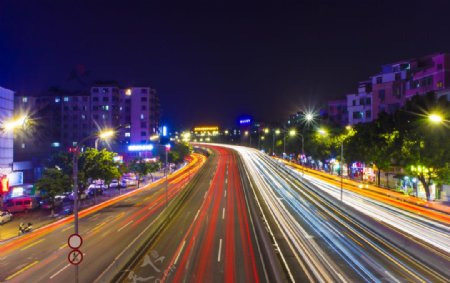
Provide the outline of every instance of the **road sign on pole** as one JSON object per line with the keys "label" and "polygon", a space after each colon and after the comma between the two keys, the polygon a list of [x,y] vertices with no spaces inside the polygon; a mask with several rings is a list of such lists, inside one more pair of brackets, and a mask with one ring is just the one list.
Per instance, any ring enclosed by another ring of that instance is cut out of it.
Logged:
{"label": "road sign on pole", "polygon": [[82,237],[78,234],[73,234],[69,236],[68,241],[68,246],[73,249],[77,249],[80,248],[83,242]]}
{"label": "road sign on pole", "polygon": [[68,259],[71,264],[76,265],[80,264],[83,259],[83,255],[82,252],[76,249],[73,250],[72,249],[68,255]]}

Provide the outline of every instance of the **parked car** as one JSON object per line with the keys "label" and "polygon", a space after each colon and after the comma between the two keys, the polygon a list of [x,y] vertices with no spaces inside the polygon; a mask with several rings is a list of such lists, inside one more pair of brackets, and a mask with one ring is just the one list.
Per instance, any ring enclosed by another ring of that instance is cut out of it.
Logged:
{"label": "parked car", "polygon": [[40,203],[38,198],[30,196],[24,196],[20,197],[17,197],[8,199],[4,205],[6,210],[11,213],[15,212],[19,212],[32,210],[38,207],[39,207]]}
{"label": "parked car", "polygon": [[1,211],[0,214],[0,224],[3,224],[7,222],[12,220],[13,216],[10,212],[5,211]]}
{"label": "parked car", "polygon": [[119,186],[120,185],[118,180],[112,180],[110,184],[109,185],[110,188],[118,188]]}
{"label": "parked car", "polygon": [[89,196],[93,196],[94,194],[97,195],[103,195],[104,190],[102,189],[104,188],[98,187],[91,187],[87,189],[86,192]]}
{"label": "parked car", "polygon": [[93,183],[89,185],[88,190],[91,189],[95,188],[98,189],[105,189],[109,188],[105,185],[107,184],[101,183]]}
{"label": "parked car", "polygon": [[[83,200],[88,198],[88,195],[84,192],[79,192],[78,194],[78,198],[79,200]],[[69,199],[73,201],[74,199],[74,193],[72,192],[71,194],[70,192]]]}
{"label": "parked car", "polygon": [[63,197],[61,196],[55,196],[54,203],[54,204],[48,199],[46,199],[40,202],[41,207],[48,210],[54,208],[61,207],[63,204]]}

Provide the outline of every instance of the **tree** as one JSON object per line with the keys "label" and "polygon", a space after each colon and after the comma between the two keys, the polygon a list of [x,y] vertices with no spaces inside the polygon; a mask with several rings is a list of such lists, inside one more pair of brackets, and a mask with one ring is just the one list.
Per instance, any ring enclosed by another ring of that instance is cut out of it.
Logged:
{"label": "tree", "polygon": [[131,161],[129,168],[132,171],[137,175],[138,179],[138,188],[140,183],[142,179],[142,177],[154,172],[156,172],[160,167],[160,163],[156,162],[146,162],[141,158],[137,158]]}
{"label": "tree", "polygon": [[352,149],[345,152],[345,156],[348,161],[361,161],[367,164],[374,164],[377,169],[377,182],[379,187],[380,183],[381,171],[389,169],[391,167],[393,158],[393,153],[396,152],[396,147],[398,146],[399,132],[393,129],[393,123],[389,116],[382,114],[380,118],[370,123],[355,125],[355,135],[348,139],[347,148]]}
{"label": "tree", "polygon": [[[86,188],[89,180],[95,180],[99,179],[104,181],[107,185],[114,179],[118,179],[120,176],[119,170],[113,159],[116,154],[105,149],[99,151],[93,148],[87,148],[80,156],[79,167],[80,165],[79,175],[79,179],[83,185],[84,188]],[[94,199],[96,195],[96,191],[94,191]]]}
{"label": "tree", "polygon": [[423,96],[416,96],[406,103],[405,107],[394,115],[398,131],[401,139],[401,149],[397,153],[397,158],[407,173],[416,176],[424,188],[427,200],[430,200],[430,186],[433,182],[439,184],[450,182],[450,172],[449,168],[450,160],[450,132],[447,125],[443,124],[437,125],[431,125],[428,119],[428,115],[435,112],[441,113],[443,116],[448,115],[444,119],[448,122],[450,110],[450,102],[443,97],[438,100],[433,92]]}
{"label": "tree", "polygon": [[70,177],[61,170],[54,168],[46,168],[41,179],[36,182],[36,188],[46,192],[45,197],[50,202],[51,208],[51,215],[53,218],[54,212],[55,200],[55,196],[65,192],[69,191],[72,185]]}

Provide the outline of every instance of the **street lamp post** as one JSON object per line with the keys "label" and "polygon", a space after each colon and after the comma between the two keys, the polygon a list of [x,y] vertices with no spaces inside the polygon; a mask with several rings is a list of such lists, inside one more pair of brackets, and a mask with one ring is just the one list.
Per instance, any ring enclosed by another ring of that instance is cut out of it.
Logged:
{"label": "street lamp post", "polygon": [[275,154],[275,135],[276,135],[280,134],[280,130],[278,129],[276,130],[274,130],[273,135],[272,151],[273,154]]}
{"label": "street lamp post", "polygon": [[[74,205],[73,211],[74,213],[74,234],[78,234],[79,230],[78,203],[78,196],[79,198],[78,191],[78,156],[84,142],[97,136],[96,142],[100,138],[104,139],[109,137],[113,135],[115,131],[109,130],[110,131],[101,132],[96,135],[91,135],[82,139],[77,145],[74,150],[73,155],[73,183]],[[75,265],[75,282],[78,283],[79,277],[79,270],[78,265]],[[97,147],[97,144],[94,145]]]}
{"label": "street lamp post", "polygon": [[343,197],[343,168],[344,164],[343,147],[343,140],[341,143],[341,157],[340,174],[340,199],[342,203]]}
{"label": "street lamp post", "polygon": [[170,150],[170,144],[167,144],[165,147],[165,209],[167,209],[168,203],[168,170],[170,169],[168,166],[168,153]]}

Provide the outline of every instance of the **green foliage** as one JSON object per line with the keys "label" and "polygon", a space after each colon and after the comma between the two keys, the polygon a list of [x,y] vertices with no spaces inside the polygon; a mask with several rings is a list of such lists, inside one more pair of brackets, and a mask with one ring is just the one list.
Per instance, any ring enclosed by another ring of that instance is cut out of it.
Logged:
{"label": "green foliage", "polygon": [[114,179],[118,179],[120,176],[119,170],[116,163],[113,160],[113,158],[116,154],[105,149],[99,151],[93,148],[87,148],[81,155],[79,161],[79,171],[80,173],[79,178],[86,188],[86,186],[89,178],[93,180],[99,179],[103,180],[108,184]]}
{"label": "green foliage", "polygon": [[59,152],[50,156],[45,165],[49,168],[60,168],[65,174],[70,175],[72,174],[72,155],[66,152]]}
{"label": "green foliage", "polygon": [[142,177],[154,172],[158,171],[161,167],[161,163],[159,162],[146,162],[141,158],[137,158],[133,160],[132,160],[129,166],[130,171],[135,173],[136,174],[138,178],[138,182],[142,181]]}
{"label": "green foliage", "polygon": [[[45,168],[42,178],[37,181],[35,185],[37,189],[41,191],[45,191],[44,197],[49,200],[53,207],[54,205],[55,196],[63,193],[64,192],[68,192],[71,188],[72,183],[70,177],[61,170],[54,168]],[[53,209],[52,210],[52,216],[53,214]]]}

